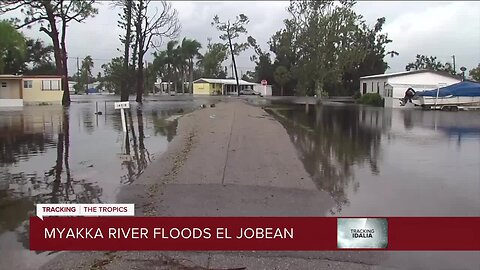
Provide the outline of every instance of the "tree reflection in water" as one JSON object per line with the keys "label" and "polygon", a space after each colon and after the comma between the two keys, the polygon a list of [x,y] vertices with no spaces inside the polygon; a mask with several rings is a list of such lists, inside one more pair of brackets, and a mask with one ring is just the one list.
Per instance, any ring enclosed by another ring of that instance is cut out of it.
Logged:
{"label": "tree reflection in water", "polygon": [[[150,155],[148,151],[145,147],[144,141],[145,137],[144,132],[144,123],[142,107],[138,106],[136,110],[137,121],[138,137],[136,132],[131,109],[126,111],[127,117],[127,132],[125,135],[125,148],[127,159],[122,161],[122,167],[126,168],[126,175],[121,176],[121,183],[126,184],[130,184],[133,182],[143,173],[147,166],[151,161]],[[133,147],[133,152],[132,154],[131,147]]]}
{"label": "tree reflection in water", "polygon": [[[347,188],[351,187],[355,193],[360,187],[360,183],[354,179],[354,166],[366,163],[370,166],[372,173],[376,174],[380,172],[377,165],[381,136],[381,128],[382,122],[377,111],[366,112],[355,106],[318,106],[305,110],[297,108],[293,109],[273,109],[269,110],[282,124],[286,129],[297,150],[306,170],[311,176],[318,189],[327,191],[336,200],[336,209],[331,209],[331,214],[340,214],[343,206],[349,204]],[[373,128],[365,124],[365,117],[367,113],[367,117],[376,116]]]}
{"label": "tree reflection in water", "polygon": [[[92,203],[101,202],[102,189],[97,186],[82,179],[77,181],[71,174],[69,163],[70,138],[69,115],[68,108],[56,110],[51,110],[51,115],[40,117],[43,126],[48,123],[55,131],[48,132],[43,128],[32,127],[28,124],[37,123],[35,119],[23,120],[23,115],[18,127],[12,127],[5,133],[9,138],[0,138],[0,164],[2,168],[0,183],[2,183],[0,198],[0,216],[2,221],[0,225],[0,234],[4,231],[16,231],[18,240],[27,250],[29,245],[28,236],[28,217],[34,214],[35,204],[40,203]],[[18,160],[14,157],[21,157],[25,160],[56,146],[56,157],[54,165],[42,175],[35,172],[17,172],[11,173],[9,165],[17,164]],[[54,132],[57,133],[56,145],[53,141]],[[28,118],[39,117],[34,115]]]}

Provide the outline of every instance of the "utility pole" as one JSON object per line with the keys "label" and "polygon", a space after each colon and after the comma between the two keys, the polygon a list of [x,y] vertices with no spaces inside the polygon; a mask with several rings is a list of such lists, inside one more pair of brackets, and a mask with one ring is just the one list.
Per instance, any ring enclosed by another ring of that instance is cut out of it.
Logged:
{"label": "utility pole", "polygon": [[230,49],[232,57],[234,71],[234,75],[236,80],[237,94],[237,96],[240,96],[240,91],[238,75],[237,70],[235,59],[232,42],[231,39],[230,27],[230,23],[228,20],[227,32],[229,44]]}
{"label": "utility pole", "polygon": [[452,55],[453,65],[453,69],[456,74],[456,62],[455,55]]}

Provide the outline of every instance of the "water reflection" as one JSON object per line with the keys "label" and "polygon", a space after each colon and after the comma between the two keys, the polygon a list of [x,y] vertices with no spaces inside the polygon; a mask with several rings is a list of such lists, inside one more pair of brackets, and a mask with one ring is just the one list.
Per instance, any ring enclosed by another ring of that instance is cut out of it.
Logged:
{"label": "water reflection", "polygon": [[145,137],[144,131],[143,112],[141,105],[136,108],[137,122],[138,137],[135,128],[131,110],[126,112],[127,116],[127,131],[124,136],[125,138],[125,153],[121,155],[122,163],[122,167],[126,169],[126,174],[121,177],[121,184],[130,184],[141,175],[147,166],[151,161],[150,152],[146,149],[144,141]]}
{"label": "water reflection", "polygon": [[318,188],[329,192],[338,205],[332,210],[330,214],[347,215],[473,215],[478,215],[480,180],[480,172],[477,167],[480,162],[480,120],[478,112],[446,112],[411,110],[394,110],[346,105],[326,105],[317,107],[311,106],[307,111],[304,106],[282,107],[268,109],[285,127],[298,152],[306,170],[311,176]]}
{"label": "water reflection", "polygon": [[[154,154],[163,152],[176,133],[177,119],[167,117],[178,114],[179,109],[187,111],[196,107],[193,102],[167,105],[160,103],[147,103],[142,106],[133,106],[127,113],[128,132],[123,134],[120,113],[113,109],[113,103],[105,105],[104,117],[95,114],[95,103],[73,103],[69,109],[64,109],[60,106],[44,106],[26,107],[17,111],[0,111],[0,243],[6,242],[13,231],[18,241],[24,249],[28,249],[28,217],[34,214],[34,206],[38,203],[90,203],[115,202],[115,197],[121,186],[135,181],[144,171],[154,158]],[[8,262],[0,262],[0,268],[10,268]],[[35,261],[33,251],[26,259]],[[17,256],[25,256],[26,252],[20,250]],[[6,245],[0,245],[0,253],[4,249]]]}
{"label": "water reflection", "polygon": [[380,130],[369,128],[368,124],[382,122],[378,114],[360,114],[357,107],[334,107],[326,109],[322,107],[313,107],[304,113],[301,109],[293,110],[284,110],[278,109],[272,110],[280,121],[284,125],[294,144],[300,153],[300,157],[306,169],[319,189],[329,192],[336,202],[336,209],[332,209],[332,214],[340,212],[344,206],[349,204],[346,188],[351,187],[356,191],[360,188],[360,183],[355,178],[352,166],[356,164],[360,165],[366,163],[374,174],[378,174],[379,170],[377,163],[379,156]]}

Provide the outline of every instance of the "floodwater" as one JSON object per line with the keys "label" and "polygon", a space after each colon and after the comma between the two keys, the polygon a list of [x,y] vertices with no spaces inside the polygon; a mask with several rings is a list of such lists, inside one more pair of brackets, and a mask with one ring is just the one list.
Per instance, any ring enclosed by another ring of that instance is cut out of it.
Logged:
{"label": "floodwater", "polygon": [[[0,111],[0,255],[0,269],[36,269],[53,256],[46,252],[33,252],[28,250],[28,217],[34,214],[34,204],[39,203],[113,203],[120,188],[134,182],[156,156],[166,150],[168,142],[176,135],[177,119],[183,112],[191,111],[197,105],[198,101],[190,100],[170,102],[145,102],[141,107],[132,102],[132,107],[127,113],[128,135],[123,134],[120,113],[113,108],[113,103],[103,97],[80,97],[69,109],[65,110],[60,106],[26,106],[22,109]],[[102,115],[95,114],[97,106]]]}
{"label": "floodwater", "polygon": [[[452,112],[390,109],[334,104],[315,107],[311,105],[307,110],[304,105],[294,106],[275,106],[268,110],[286,129],[306,170],[311,176],[318,189],[328,192],[335,201],[335,206],[329,211],[332,216],[467,216],[480,216],[480,111]],[[480,263],[477,252],[375,252],[324,252],[308,253],[308,256],[334,260],[345,260],[377,265],[381,268],[418,269],[479,269]]]}
{"label": "floodwater", "polygon": [[[351,105],[325,105],[317,107],[291,106],[272,107],[269,111],[286,129],[306,169],[319,189],[328,192],[336,202],[329,214],[337,216],[480,216],[480,112],[452,112],[405,110],[392,110]],[[169,142],[176,135],[177,117],[205,102],[188,98],[169,101],[148,101],[138,107],[133,101],[127,117],[129,131],[127,136],[123,133],[119,112],[113,109],[112,99],[97,97],[79,97],[67,111],[60,106],[27,106],[20,110],[0,111],[0,255],[0,269],[36,269],[55,254],[28,251],[28,217],[34,214],[35,203],[113,203],[120,188],[134,182],[155,157],[165,151]],[[360,260],[367,264],[376,262],[364,257],[382,257],[385,266],[397,266],[409,262],[414,269],[419,265],[433,269],[471,269],[478,260],[476,253],[436,253],[425,256],[404,252],[397,256],[371,256],[364,252]],[[324,258],[335,259],[341,253],[328,253]],[[97,106],[102,115],[96,115]]]}
{"label": "floodwater", "polygon": [[351,105],[326,105],[317,107],[311,106],[307,112],[305,106],[283,107],[274,108],[270,111],[285,127],[306,169],[319,189],[329,192],[336,202],[336,207],[329,212],[336,216],[480,216],[480,111],[451,112],[389,109],[366,107]]}

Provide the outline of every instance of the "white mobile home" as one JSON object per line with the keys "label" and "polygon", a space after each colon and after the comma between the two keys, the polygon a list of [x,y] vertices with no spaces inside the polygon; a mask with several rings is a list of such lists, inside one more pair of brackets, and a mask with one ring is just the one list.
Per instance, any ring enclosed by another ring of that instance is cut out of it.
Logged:
{"label": "white mobile home", "polygon": [[415,71],[410,71],[394,73],[365,76],[360,78],[360,91],[362,95],[368,93],[379,93],[385,100],[385,107],[396,108],[400,108],[400,99],[404,97],[405,92],[408,88],[412,88],[416,91],[428,90],[437,88],[440,85],[446,86],[460,82],[462,80],[445,72],[434,71],[430,70],[417,70]]}

